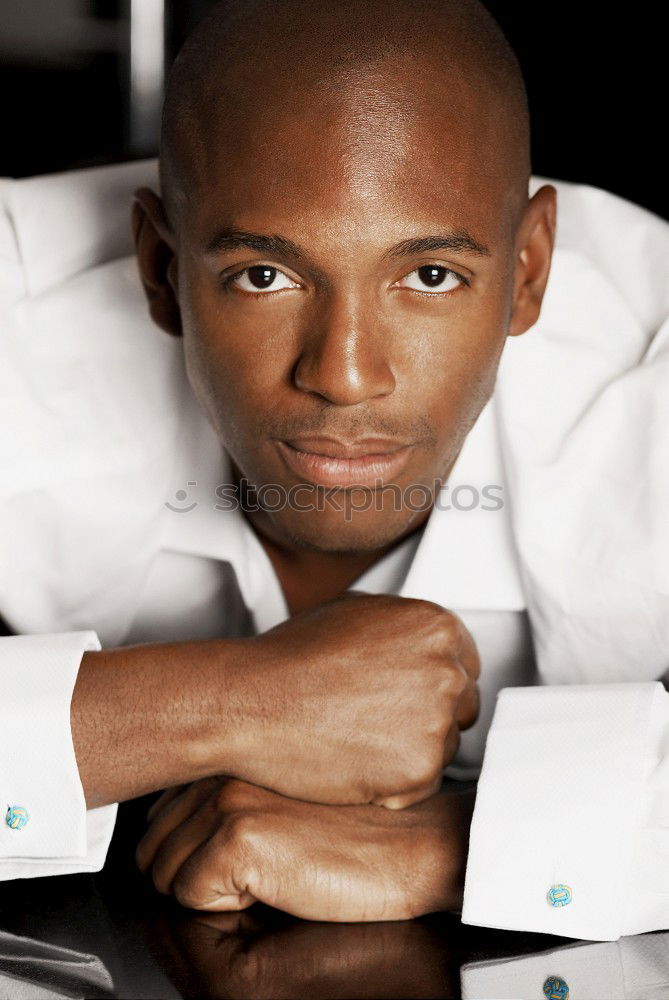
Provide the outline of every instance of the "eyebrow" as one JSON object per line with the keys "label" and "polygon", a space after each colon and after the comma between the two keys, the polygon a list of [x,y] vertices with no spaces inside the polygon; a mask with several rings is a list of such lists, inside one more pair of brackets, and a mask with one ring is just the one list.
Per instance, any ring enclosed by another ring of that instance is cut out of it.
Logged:
{"label": "eyebrow", "polygon": [[[278,235],[267,235],[233,229],[221,229],[205,244],[204,251],[207,255],[215,255],[244,247],[271,256],[286,256],[305,261],[309,258],[308,253],[291,240]],[[491,256],[491,251],[463,230],[451,233],[407,239],[393,246],[382,255],[386,258],[396,258],[415,255],[435,250],[445,250],[473,254],[479,256]]]}
{"label": "eyebrow", "polygon": [[428,236],[405,240],[391,248],[384,256],[391,257],[398,257],[415,255],[434,250],[445,250],[470,253],[479,256],[490,256],[491,252],[488,248],[474,239],[471,235],[464,231],[460,231],[442,235]]}
{"label": "eyebrow", "polygon": [[205,245],[205,254],[213,255],[244,247],[270,255],[281,255],[290,256],[301,259],[306,259],[306,253],[289,239],[276,235],[266,235],[232,229],[224,229],[215,234]]}

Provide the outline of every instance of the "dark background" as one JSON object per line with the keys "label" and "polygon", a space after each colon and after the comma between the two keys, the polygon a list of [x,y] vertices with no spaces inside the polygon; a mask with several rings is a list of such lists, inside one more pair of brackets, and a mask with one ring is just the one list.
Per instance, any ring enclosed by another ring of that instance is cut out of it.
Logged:
{"label": "dark background", "polygon": [[[526,77],[532,110],[534,172],[546,176],[588,183],[611,190],[666,217],[668,205],[665,193],[666,164],[660,143],[665,129],[667,88],[660,76],[661,6],[627,5],[617,15],[613,6],[587,0],[566,0],[561,4],[488,0],[487,6],[502,25],[518,54]],[[156,149],[158,121],[155,101],[138,120],[130,82],[132,9],[158,10],[163,0],[0,0],[0,78],[3,112],[0,176],[23,176],[153,155]],[[166,68],[186,34],[211,4],[211,0],[164,0],[164,48]]]}

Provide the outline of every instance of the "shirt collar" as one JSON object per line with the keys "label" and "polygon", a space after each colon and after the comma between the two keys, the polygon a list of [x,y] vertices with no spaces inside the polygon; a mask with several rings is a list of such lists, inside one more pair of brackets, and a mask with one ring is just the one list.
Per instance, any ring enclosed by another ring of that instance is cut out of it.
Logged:
{"label": "shirt collar", "polygon": [[526,608],[519,570],[519,563],[511,526],[510,505],[499,443],[496,400],[494,395],[485,406],[468,435],[428,520],[414,559],[400,592],[402,596],[431,600],[447,608],[478,610],[522,610]]}

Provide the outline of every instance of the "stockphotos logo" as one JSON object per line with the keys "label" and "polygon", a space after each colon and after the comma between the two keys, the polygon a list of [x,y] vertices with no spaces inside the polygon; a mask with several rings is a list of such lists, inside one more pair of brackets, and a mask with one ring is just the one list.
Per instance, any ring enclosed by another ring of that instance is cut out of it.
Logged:
{"label": "stockphotos logo", "polygon": [[[281,484],[264,484],[258,488],[243,477],[238,484],[221,484],[215,487],[208,501],[214,509],[222,511],[241,510],[247,512],[263,510],[270,513],[287,510],[305,513],[329,510],[344,513],[348,519],[355,514],[372,510],[380,512],[411,510],[416,513],[434,508],[444,511],[469,512],[477,509],[492,512],[501,510],[504,505],[502,484],[486,484],[479,486],[464,483],[446,487],[436,480],[431,488],[425,484],[416,484],[404,488],[378,480],[374,486],[333,487],[323,487],[305,483],[297,484],[287,488]],[[202,500],[197,498],[197,480],[186,482],[187,489],[177,489],[172,501],[166,501],[164,506],[176,513],[189,513],[199,506]]]}

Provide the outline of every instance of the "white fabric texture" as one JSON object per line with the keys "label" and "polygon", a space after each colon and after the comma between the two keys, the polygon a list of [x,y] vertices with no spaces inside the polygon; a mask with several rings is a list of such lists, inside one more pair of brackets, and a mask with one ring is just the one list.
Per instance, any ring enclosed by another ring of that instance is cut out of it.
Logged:
{"label": "white fabric texture", "polygon": [[545,996],[543,988],[548,978],[558,976],[568,986],[570,997],[585,1000],[665,1000],[669,993],[669,934],[654,934],[621,939],[616,942],[568,945],[531,954],[501,959],[467,963],[461,967],[461,1000],[534,1000]]}
{"label": "white fabric texture", "polygon": [[35,939],[16,936],[0,931],[0,996],[17,1000],[56,1000],[61,997],[75,998],[115,996],[114,984],[108,969],[97,955],[81,952]]}
{"label": "white fabric texture", "polygon": [[[499,484],[505,502],[499,511],[434,509],[417,545],[404,561],[376,567],[368,586],[435,601],[461,614],[482,651],[482,717],[464,737],[451,776],[480,776],[462,919],[530,930],[562,914],[553,932],[571,934],[570,919],[582,937],[610,936],[669,926],[669,907],[659,875],[666,870],[668,825],[666,701],[657,682],[669,668],[669,421],[668,226],[645,211],[593,188],[552,181],[558,189],[560,227],[542,318],[530,333],[507,340],[494,394],[468,436],[448,483]],[[0,719],[16,732],[35,734],[26,695],[49,692],[52,722],[14,774],[12,751],[0,746],[0,791],[32,811],[28,827],[0,834],[0,878],[97,869],[103,864],[117,807],[86,811],[73,755],[67,710],[82,651],[93,641],[108,647],[146,638],[224,635],[244,626],[244,608],[260,631],[286,616],[285,606],[266,555],[238,512],[216,509],[216,486],[227,481],[226,460],[185,379],[181,343],[157,330],[148,318],[132,254],[127,208],[134,187],[157,183],[155,163],[148,162],[0,184],[0,520],[0,612],[19,638],[0,640]],[[630,788],[636,774],[635,813],[599,826],[602,857],[615,858],[637,893],[614,898],[614,914],[594,913],[611,895],[606,865],[588,871],[588,889],[574,885],[574,902],[560,912],[548,908],[544,873],[555,859],[552,835],[533,844],[541,885],[525,877],[526,843],[513,825],[515,810],[525,831],[543,829],[547,774],[560,774],[564,798],[579,807],[566,818],[573,851],[563,851],[561,879],[571,884],[580,871],[579,833],[587,840],[599,806],[583,798],[583,789]],[[512,871],[521,872],[525,903],[502,912],[490,886],[508,877],[494,859],[498,848]],[[603,705],[619,725],[619,745],[598,722],[599,753],[584,719],[601,720]],[[69,805],[69,830],[52,810],[41,808],[49,783]],[[561,718],[573,738],[563,740],[553,711],[570,690],[575,719]],[[195,509],[175,512],[177,489],[196,495]],[[588,773],[570,785],[574,759]],[[620,743],[631,750],[621,767]]]}

